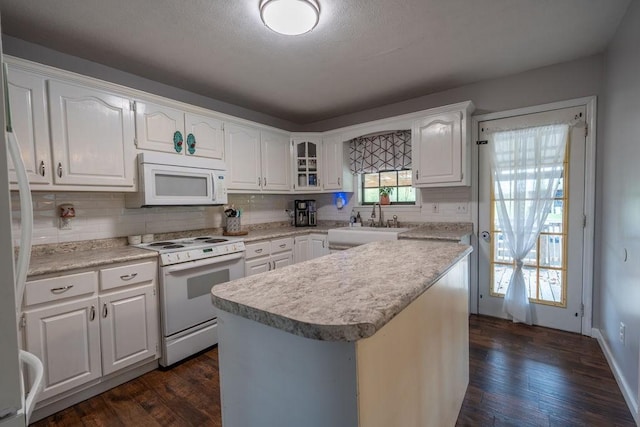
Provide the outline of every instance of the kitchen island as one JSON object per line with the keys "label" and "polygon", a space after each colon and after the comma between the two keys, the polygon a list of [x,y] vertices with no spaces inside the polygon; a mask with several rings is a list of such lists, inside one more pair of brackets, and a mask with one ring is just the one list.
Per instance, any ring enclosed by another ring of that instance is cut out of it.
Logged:
{"label": "kitchen island", "polygon": [[281,269],[216,286],[212,291],[214,305],[218,308],[219,355],[223,422],[225,426],[381,426],[400,425],[441,426],[454,425],[466,390],[468,379],[468,259],[471,247],[457,243],[420,240],[399,240],[376,242]]}

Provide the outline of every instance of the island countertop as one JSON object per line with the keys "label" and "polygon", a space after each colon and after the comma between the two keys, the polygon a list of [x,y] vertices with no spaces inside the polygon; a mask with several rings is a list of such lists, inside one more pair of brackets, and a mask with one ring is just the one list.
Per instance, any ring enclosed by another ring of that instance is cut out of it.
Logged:
{"label": "island countertop", "polygon": [[214,305],[221,310],[304,337],[327,341],[355,341],[373,335],[432,285],[454,265],[473,250],[470,246],[452,242],[420,240],[399,240],[374,242],[305,262],[215,286],[212,291]]}

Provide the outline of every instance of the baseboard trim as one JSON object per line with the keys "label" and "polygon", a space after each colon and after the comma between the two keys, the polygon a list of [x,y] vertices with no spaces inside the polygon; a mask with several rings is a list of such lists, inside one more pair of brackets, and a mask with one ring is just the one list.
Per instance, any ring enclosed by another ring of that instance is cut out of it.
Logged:
{"label": "baseboard trim", "polygon": [[620,368],[615,360],[611,351],[607,343],[599,329],[595,328],[592,328],[591,336],[597,340],[604,354],[626,402],[635,421],[637,426],[640,426],[640,415],[638,411],[638,405],[637,396],[632,391],[621,372]]}

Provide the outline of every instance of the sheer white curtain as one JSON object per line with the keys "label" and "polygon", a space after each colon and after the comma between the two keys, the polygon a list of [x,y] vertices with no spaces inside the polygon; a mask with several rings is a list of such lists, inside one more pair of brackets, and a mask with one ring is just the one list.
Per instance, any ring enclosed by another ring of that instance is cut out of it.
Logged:
{"label": "sheer white curtain", "polygon": [[555,194],[562,176],[565,153],[569,131],[569,124],[556,124],[552,125],[492,132],[489,139],[498,224],[499,229],[503,232],[506,246],[510,253],[515,267],[504,298],[503,309],[504,313],[512,317],[514,322],[520,322],[531,324],[531,310],[528,298],[528,292],[523,272],[523,261],[534,247],[552,206]]}

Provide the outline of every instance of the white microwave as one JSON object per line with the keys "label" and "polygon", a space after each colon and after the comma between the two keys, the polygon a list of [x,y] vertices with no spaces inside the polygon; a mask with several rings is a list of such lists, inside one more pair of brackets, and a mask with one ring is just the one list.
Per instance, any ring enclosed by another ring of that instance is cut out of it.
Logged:
{"label": "white microwave", "polygon": [[226,175],[226,166],[222,160],[199,158],[182,155],[144,152],[138,154],[138,189],[137,193],[126,194],[126,207],[177,206],[194,205],[199,206],[227,204],[227,191],[225,183]]}

